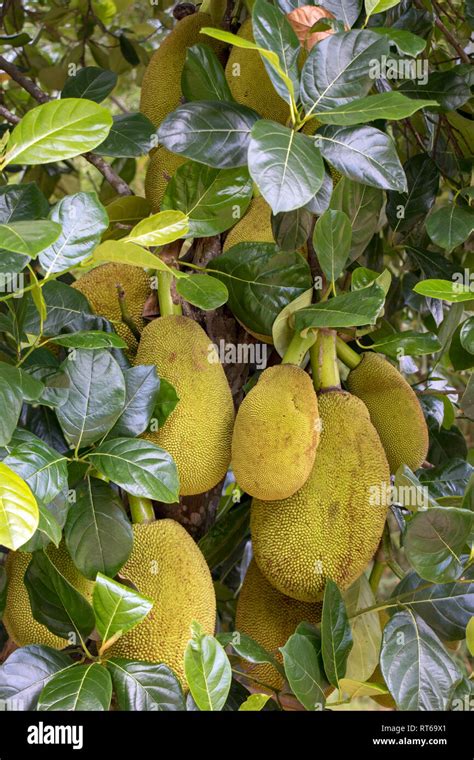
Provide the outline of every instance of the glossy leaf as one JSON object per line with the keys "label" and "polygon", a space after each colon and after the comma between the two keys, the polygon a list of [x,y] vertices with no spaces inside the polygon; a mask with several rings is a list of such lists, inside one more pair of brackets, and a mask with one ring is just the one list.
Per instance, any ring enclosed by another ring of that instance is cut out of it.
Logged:
{"label": "glossy leaf", "polygon": [[283,656],[283,660],[286,677],[293,692],[306,710],[321,710],[325,703],[325,696],[317,653],[309,638],[298,633],[294,633],[280,650]]}
{"label": "glossy leaf", "polygon": [[351,620],[351,626],[353,645],[347,658],[345,678],[363,682],[369,680],[378,664],[382,638],[382,631],[378,610],[354,617],[358,611],[377,605],[376,600],[366,575],[362,574],[358,580],[349,587],[343,596],[348,616]]}
{"label": "glossy leaf", "polygon": [[467,207],[456,206],[454,203],[436,210],[429,215],[426,221],[426,229],[432,241],[437,245],[450,251],[468,239],[474,230],[474,211]]}
{"label": "glossy leaf", "polygon": [[109,578],[101,573],[98,573],[94,587],[92,602],[95,615],[97,629],[103,644],[124,634],[143,621],[153,607],[153,601],[145,597],[132,589]]}
{"label": "glossy leaf", "polygon": [[417,293],[427,297],[440,299],[452,303],[459,303],[473,299],[473,293],[468,286],[458,282],[448,281],[441,279],[426,279],[417,283],[413,289]]}
{"label": "glossy leaf", "polygon": [[314,228],[313,237],[313,245],[321,268],[326,278],[334,283],[342,273],[348,258],[351,244],[351,227],[349,219],[343,211],[328,209],[319,218]]}
{"label": "glossy leaf", "polygon": [[437,105],[436,101],[430,100],[413,100],[396,91],[391,91],[361,98],[333,108],[329,111],[316,114],[319,121],[324,124],[341,125],[347,126],[361,124],[379,119],[400,120],[413,115],[416,111],[429,106]]}
{"label": "glossy leaf", "polygon": [[463,572],[463,565],[461,561],[461,555],[464,547],[474,526],[474,513],[467,510],[443,507],[420,511],[412,518],[407,527],[404,544],[407,557],[412,566],[422,578],[435,582],[447,582],[457,580]]}
{"label": "glossy leaf", "polygon": [[102,102],[112,91],[116,85],[118,77],[115,72],[92,66],[88,66],[82,68],[67,79],[61,94],[61,98],[86,98],[97,103]]}
{"label": "glossy leaf", "polygon": [[434,202],[439,187],[439,171],[434,161],[428,155],[420,153],[408,159],[403,166],[407,180],[408,191],[404,193],[393,191],[388,192],[388,200],[386,210],[388,220],[393,230],[401,233],[409,231],[430,209]]}
{"label": "glossy leaf", "polygon": [[[278,57],[280,68],[292,82],[292,89],[295,99],[298,99],[299,81],[298,58],[301,49],[298,39],[286,16],[276,7],[265,0],[256,0],[252,10],[252,21],[253,35],[255,42],[259,47],[275,53]],[[263,56],[262,59],[269,77],[276,91],[285,101],[290,102],[290,97],[288,87],[270,61]]]}
{"label": "glossy leaf", "polygon": [[156,134],[156,130],[153,124],[144,114],[138,113],[127,113],[118,115],[113,117],[113,123],[109,133],[105,140],[96,148],[94,152],[100,155],[119,157],[137,157],[146,154],[153,147],[153,139]]}
{"label": "glossy leaf", "polygon": [[13,446],[9,446],[7,455],[3,461],[4,465],[8,466],[26,482],[37,499],[48,504],[62,491],[67,484],[67,459],[49,446],[38,437],[24,430],[25,435],[18,441],[13,440]]}
{"label": "glossy leaf", "polygon": [[331,684],[337,687],[339,680],[346,675],[347,659],[352,648],[353,642],[351,628],[343,598],[336,584],[329,579],[326,584],[324,593],[321,628],[322,640],[322,654],[326,676]]}
{"label": "glossy leaf", "polygon": [[0,247],[4,250],[9,251],[27,256],[34,259],[38,254],[57,240],[61,231],[61,226],[51,221],[39,220],[32,221],[22,221],[5,224],[0,224]]}
{"label": "glossy leaf", "polygon": [[377,284],[363,290],[344,294],[299,310],[295,316],[295,325],[297,330],[302,330],[311,327],[326,327],[335,328],[366,325],[374,323],[383,305],[385,298],[384,291]]}
{"label": "glossy leaf", "polygon": [[181,684],[171,669],[163,664],[155,664],[144,662],[136,662],[121,658],[112,658],[107,660],[107,667],[111,674],[115,692],[121,710],[134,711],[184,711],[186,707]]}
{"label": "glossy leaf", "polygon": [[427,354],[433,354],[440,350],[441,345],[437,336],[431,333],[417,333],[416,331],[408,330],[400,333],[396,332],[385,337],[376,339],[371,349],[389,356],[394,359],[399,359],[401,349],[405,355],[416,356]]}
{"label": "glossy leaf", "polygon": [[77,348],[87,350],[95,350],[105,348],[127,348],[127,343],[121,337],[116,334],[90,330],[92,331],[77,332],[62,336],[57,336],[51,339],[51,343],[70,348]]}
{"label": "glossy leaf", "polygon": [[15,550],[22,546],[33,534],[38,526],[39,512],[36,500],[30,488],[19,475],[4,463],[0,461],[0,543],[7,548]]}
{"label": "glossy leaf", "polygon": [[56,674],[51,678],[41,692],[38,702],[37,711],[109,711],[112,695],[112,682],[110,674],[105,667],[98,663],[76,664],[72,667]]}
{"label": "glossy leaf", "polygon": [[330,201],[330,208],[339,210],[344,212],[350,220],[352,231],[350,255],[350,260],[354,261],[364,252],[369,242],[377,229],[384,198],[384,194],[380,189],[361,184],[346,177],[342,177],[335,188]]}
{"label": "glossy leaf", "polygon": [[136,437],[145,431],[152,417],[160,388],[160,383],[155,366],[138,365],[123,371],[126,389],[125,404],[120,416],[108,436],[116,438],[121,437]]}
{"label": "glossy leaf", "polygon": [[217,101],[232,102],[232,96],[221,64],[216,54],[207,44],[197,44],[187,48],[185,61],[181,77],[181,90],[187,101]]}
{"label": "glossy leaf", "polygon": [[184,666],[186,679],[192,696],[198,707],[202,711],[219,711],[224,707],[230,688],[232,677],[231,666],[225,651],[219,642],[212,636],[204,634],[199,624],[195,622],[192,625],[192,637],[188,643],[184,656]]}
{"label": "glossy leaf", "polygon": [[133,243],[139,246],[151,247],[164,245],[177,239],[188,231],[188,219],[181,211],[162,211],[138,222],[124,240],[125,243]]}
{"label": "glossy leaf", "polygon": [[4,700],[8,709],[26,711],[35,710],[39,695],[44,687],[54,675],[72,666],[72,660],[62,652],[46,646],[28,645],[19,648],[12,652],[0,668],[0,699]]}
{"label": "glossy leaf", "polygon": [[203,274],[196,274],[187,278],[178,279],[176,287],[177,291],[185,300],[203,310],[212,310],[218,308],[227,302],[229,296],[227,288],[225,284],[216,278]]}

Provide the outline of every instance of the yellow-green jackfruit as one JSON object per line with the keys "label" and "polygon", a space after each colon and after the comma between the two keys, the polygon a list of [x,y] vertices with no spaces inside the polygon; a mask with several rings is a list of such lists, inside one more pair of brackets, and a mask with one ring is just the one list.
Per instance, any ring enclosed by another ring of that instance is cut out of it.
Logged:
{"label": "yellow-green jackfruit", "polygon": [[317,398],[310,377],[302,368],[289,364],[282,364],[266,369],[242,402],[236,417],[232,441],[232,468],[240,487],[253,497],[268,501],[284,499],[294,494],[306,481],[312,470],[319,438],[319,419]]}
{"label": "yellow-green jackfruit", "polygon": [[182,95],[181,88],[181,77],[188,48],[198,43],[207,45],[217,53],[223,50],[223,43],[217,41],[206,35],[200,34],[201,27],[213,26],[211,16],[205,13],[195,13],[180,20],[164,40],[152,57],[145,72],[142,83],[140,106],[141,113],[147,116],[157,128],[166,116],[180,105]]}
{"label": "yellow-green jackfruit", "polygon": [[[239,103],[255,110],[265,119],[272,120],[284,124],[288,121],[290,113],[288,104],[278,95],[271,82],[259,52],[255,50],[233,47],[228,60],[225,71],[227,81],[233,97]],[[249,18],[244,21],[238,32],[238,36],[253,42],[252,20]]]}
{"label": "yellow-green jackfruit", "polygon": [[387,494],[390,483],[390,473],[382,445],[364,404],[358,399],[343,391],[331,391],[319,395],[318,401],[322,430],[311,475],[301,489],[289,499],[269,502],[253,499],[251,511],[251,531],[255,558],[260,569],[270,583],[282,593],[302,601],[319,601],[328,577],[342,589],[347,588],[361,575],[377,549],[384,527],[387,511]]}
{"label": "yellow-green jackfruit", "polygon": [[223,248],[224,253],[235,245],[246,242],[256,242],[275,243],[272,230],[271,219],[271,208],[262,196],[253,198],[245,214],[242,218],[229,232],[226,238]]}
{"label": "yellow-green jackfruit", "polygon": [[180,481],[180,495],[192,495],[202,493],[214,487],[225,475],[230,462],[231,443],[234,414],[233,400],[227,380],[214,345],[204,331],[194,320],[181,316],[165,316],[150,322],[143,331],[136,358],[136,364],[155,364],[159,375],[174,386],[179,397],[179,402],[162,427],[156,432],[146,432],[144,436],[171,453],[177,465]]}
{"label": "yellow-green jackfruit", "polygon": [[[62,649],[69,645],[68,640],[55,635],[45,626],[34,619],[32,613],[27,589],[24,583],[24,576],[32,557],[30,553],[18,551],[8,553],[5,566],[8,580],[6,604],[3,618],[3,622],[11,639],[19,646],[25,646],[31,644],[45,645],[57,649]],[[62,542],[58,548],[53,545],[49,545],[47,553],[52,562],[65,579],[81,593],[88,598],[92,596],[93,582],[85,578],[73,564],[65,546]]]}
{"label": "yellow-green jackfruit", "polygon": [[172,153],[161,145],[153,154],[150,159],[145,179],[145,196],[150,201],[152,212],[157,213],[160,209],[167,185],[170,179],[178,168],[186,162],[186,158],[180,155]]}
{"label": "yellow-green jackfruit", "polygon": [[429,444],[429,434],[424,416],[416,394],[397,369],[387,360],[379,354],[368,352],[363,354],[360,364],[348,374],[347,384],[350,392],[361,399],[368,408],[371,420],[378,433],[385,450],[392,474],[403,464],[414,470],[418,469],[426,458]]}
{"label": "yellow-green jackfruit", "polygon": [[143,311],[145,303],[150,293],[150,281],[145,271],[138,267],[122,264],[108,263],[95,268],[84,275],[72,285],[86,297],[94,313],[109,320],[117,333],[127,344],[129,352],[135,353],[137,348],[137,340],[127,324],[122,321],[122,314],[117,286],[124,291],[126,308],[134,324],[140,332],[144,326]]}
{"label": "yellow-green jackfruit", "polygon": [[[237,631],[248,635],[273,654],[281,662],[282,658],[279,648],[283,646],[301,622],[316,624],[321,621],[322,604],[301,602],[284,595],[274,588],[261,573],[255,561],[253,559],[247,571],[238,599],[235,626]],[[280,691],[283,687],[284,679],[272,664],[252,665],[245,663],[244,668],[258,681]],[[258,691],[262,690],[261,684],[256,684]]]}
{"label": "yellow-green jackfruit", "polygon": [[210,571],[200,550],[183,527],[174,520],[164,519],[147,525],[133,525],[134,541],[132,553],[120,572],[120,576],[132,582],[138,591],[155,602],[153,608],[142,622],[119,639],[108,651],[108,656],[122,656],[130,659],[167,664],[185,685],[183,658],[187,643],[191,637],[191,624],[194,620],[200,623],[205,633],[214,634],[216,611],[216,600]]}

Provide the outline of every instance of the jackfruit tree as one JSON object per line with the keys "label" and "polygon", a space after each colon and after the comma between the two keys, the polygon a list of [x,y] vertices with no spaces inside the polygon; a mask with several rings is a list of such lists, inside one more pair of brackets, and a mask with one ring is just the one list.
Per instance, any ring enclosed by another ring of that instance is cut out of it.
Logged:
{"label": "jackfruit tree", "polygon": [[202,4],[116,0],[9,0],[0,9],[0,643],[0,700],[5,709],[29,711],[456,711],[474,709],[474,322],[472,42],[472,0],[226,0],[204,0]]}

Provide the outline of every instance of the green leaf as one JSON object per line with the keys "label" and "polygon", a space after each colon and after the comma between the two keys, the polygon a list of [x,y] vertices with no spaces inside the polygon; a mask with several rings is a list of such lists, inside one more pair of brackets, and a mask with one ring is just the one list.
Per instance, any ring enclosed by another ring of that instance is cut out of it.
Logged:
{"label": "green leaf", "polygon": [[434,202],[438,191],[440,174],[435,162],[425,154],[421,153],[409,158],[403,166],[407,180],[408,190],[405,194],[394,191],[388,191],[388,200],[386,210],[388,221],[394,232],[407,232],[427,214]]}
{"label": "green leaf", "polygon": [[109,484],[95,478],[88,477],[75,488],[76,501],[69,510],[65,527],[65,539],[67,547],[74,564],[85,577],[94,581],[98,572],[114,577],[128,559],[133,545],[133,534],[130,522],[124,513],[121,500]]}
{"label": "green leaf", "polygon": [[39,697],[37,711],[109,711],[112,695],[112,682],[110,674],[105,667],[98,663],[76,664],[72,667],[58,673],[51,678],[43,689]]}
{"label": "green leaf", "polygon": [[252,197],[253,187],[247,168],[229,169],[217,169],[196,162],[188,161],[175,171],[166,188],[161,207],[165,210],[178,209],[189,218],[188,237],[201,237],[212,236],[228,229],[239,219],[244,216]]}
{"label": "green leaf", "polygon": [[384,628],[380,665],[384,679],[396,703],[399,710],[446,711],[448,706],[453,689],[461,679],[461,674],[436,635],[421,618],[409,611],[396,613]]}
{"label": "green leaf", "polygon": [[471,656],[474,656],[474,617],[471,618],[466,628],[466,642],[468,650]]}
{"label": "green leaf", "polygon": [[67,470],[67,459],[49,446],[38,437],[24,430],[26,435],[19,441],[13,441],[13,446],[9,446],[8,454],[2,462],[19,475],[28,485],[37,499],[48,504],[62,491],[67,484],[68,475]]}
{"label": "green leaf", "polygon": [[217,639],[212,636],[204,634],[201,627],[197,622],[192,623],[192,637],[187,645],[184,656],[184,665],[186,680],[193,698],[200,711],[219,711],[223,708],[228,696],[232,678],[231,666],[225,651]]}
{"label": "green leaf", "polygon": [[435,467],[427,469],[421,468],[417,472],[420,482],[428,487],[430,492],[434,498],[441,498],[449,496],[463,496],[474,469],[469,463],[462,459],[454,459]]}
{"label": "green leaf", "polygon": [[306,206],[289,212],[282,212],[271,217],[272,231],[275,242],[281,250],[292,252],[302,248],[306,243],[309,237],[313,223],[313,215]]}
{"label": "green leaf", "polygon": [[239,706],[239,711],[260,711],[263,709],[270,698],[270,695],[266,694],[252,694]]}
{"label": "green leaf", "polygon": [[347,660],[353,645],[352,633],[343,598],[337,586],[332,580],[328,579],[324,593],[321,627],[322,641],[322,655],[326,677],[333,686],[337,687],[339,680],[346,675]]}
{"label": "green leaf", "polygon": [[100,202],[95,192],[87,193],[79,192],[72,195],[66,196],[57,203],[50,213],[50,219],[60,224],[63,229],[57,241],[41,252],[39,256],[39,262],[47,275],[65,270],[77,265],[90,256],[94,249],[99,244],[102,233],[107,229],[109,222],[106,211]]}
{"label": "green leaf", "polygon": [[144,620],[153,607],[153,601],[145,597],[132,589],[117,582],[99,572],[95,582],[92,601],[96,622],[96,626],[103,645],[111,640],[123,635]]}
{"label": "green leaf", "polygon": [[[278,57],[279,65],[278,70],[266,56],[262,54],[262,59],[269,77],[276,91],[285,102],[290,102],[290,91],[297,100],[299,88],[299,75],[298,60],[301,49],[298,38],[286,16],[281,10],[265,0],[256,0],[252,9],[252,20],[253,36],[256,44],[261,48],[272,52]],[[285,73],[286,79],[281,78],[281,72]],[[289,79],[292,87],[288,87]]]}
{"label": "green leaf", "polygon": [[395,28],[393,26],[389,28],[379,27],[374,27],[370,30],[388,37],[391,43],[393,43],[401,54],[405,54],[416,58],[426,47],[427,41],[420,36],[404,29]]}
{"label": "green leaf", "polygon": [[267,202],[271,207],[274,214],[298,208],[310,201],[321,186],[324,176],[324,166],[319,151],[315,148],[314,139],[275,122],[262,119],[256,122],[251,131],[251,137],[248,150],[248,162],[250,174]]}
{"label": "green leaf", "polygon": [[355,291],[363,289],[370,286],[374,283],[382,288],[386,296],[387,295],[392,281],[392,275],[388,269],[384,269],[381,273],[362,267],[358,267],[353,270],[351,280],[351,290]]}
{"label": "green leaf", "polygon": [[107,333],[99,331],[84,331],[62,336],[57,336],[50,339],[52,343],[70,348],[77,348],[87,350],[95,350],[103,348],[126,348],[127,344],[121,337],[114,333]]}
{"label": "green leaf", "polygon": [[147,199],[137,196],[119,196],[106,205],[106,210],[109,217],[110,223],[120,223],[133,225],[144,218],[150,216],[151,204]]}
{"label": "green leaf", "polygon": [[0,668],[0,699],[4,700],[7,709],[27,711],[35,710],[38,698],[43,688],[54,675],[71,667],[73,663],[69,656],[61,652],[46,646],[28,645],[19,648],[12,652]]}
{"label": "green leaf", "polygon": [[319,218],[315,226],[313,234],[313,245],[321,268],[326,278],[334,283],[342,273],[346,264],[349,254],[351,242],[351,227],[349,219],[343,211],[328,209]]}
{"label": "green leaf", "polygon": [[316,144],[320,147],[323,157],[341,173],[358,182],[383,189],[402,191],[407,191],[407,181],[394,144],[390,137],[383,132],[370,126],[346,127],[326,126],[317,131]]}
{"label": "green leaf", "polygon": [[97,103],[102,102],[112,91],[116,85],[118,77],[115,72],[92,66],[88,66],[82,68],[67,79],[61,94],[61,98],[86,98]]}
{"label": "green leaf", "polygon": [[424,488],[421,483],[414,473],[405,465],[401,465],[396,472],[395,477],[394,485],[396,496],[396,502],[401,506],[414,512],[423,509],[439,507],[436,500],[430,496],[428,489]]}
{"label": "green leaf", "polygon": [[438,102],[431,100],[413,100],[396,91],[392,91],[374,95],[370,95],[333,108],[329,111],[315,114],[320,122],[324,124],[341,125],[349,126],[374,121],[378,119],[399,120],[409,117],[419,110],[429,106],[436,106]]}
{"label": "green leaf", "polygon": [[234,507],[226,514],[219,518],[205,535],[199,540],[199,546],[210,568],[213,569],[230,557],[235,550],[235,548],[249,534],[249,503],[244,503]]}
{"label": "green leaf", "polygon": [[389,52],[388,41],[383,37],[367,30],[356,30],[328,36],[313,47],[304,64],[301,75],[301,98],[306,114],[330,110],[338,106],[366,96],[374,83],[371,69],[373,63]]}
{"label": "green leaf", "polygon": [[227,102],[217,102],[192,102],[180,106],[163,120],[158,131],[158,142],[171,151],[216,168],[234,168],[247,166],[247,154],[251,128],[259,117],[255,112],[244,106]]}
{"label": "green leaf", "polygon": [[[43,326],[45,335],[56,335],[63,330],[74,332],[88,327],[95,318],[92,313],[87,300],[83,294],[62,282],[51,280],[42,287],[42,292],[45,300],[47,311],[47,316]],[[40,323],[37,311],[33,304],[29,304],[26,296],[26,312],[24,324],[24,331],[37,336],[40,332]]]}
{"label": "green leaf", "polygon": [[214,277],[203,274],[196,274],[185,278],[179,279],[176,286],[177,291],[185,300],[203,310],[212,310],[218,308],[227,302],[229,296],[227,288],[225,284]]}
{"label": "green leaf", "polygon": [[404,542],[406,555],[411,565],[423,579],[435,582],[447,582],[457,580],[463,572],[463,565],[461,556],[474,525],[474,513],[468,510],[446,507],[438,507],[418,512],[410,521],[407,526]]}
{"label": "green leaf", "polygon": [[273,322],[284,307],[312,286],[312,277],[307,263],[298,252],[287,252],[279,251],[276,245],[265,243],[240,243],[210,262],[208,271],[220,279],[227,287],[229,294],[228,304],[235,317],[250,330],[262,335],[271,336]]}
{"label": "green leaf", "polygon": [[0,225],[0,247],[4,250],[22,254],[34,258],[42,251],[57,240],[61,232],[61,226],[51,221],[37,220],[23,221]]}
{"label": "green leaf", "polygon": [[148,426],[154,412],[160,390],[160,384],[155,365],[138,365],[123,371],[126,388],[125,404],[120,416],[112,429],[107,437],[136,437],[145,431]]}
{"label": "green leaf", "polygon": [[291,689],[298,700],[306,709],[311,711],[323,709],[325,702],[325,697],[321,672],[317,653],[311,641],[307,636],[295,633],[288,640],[284,646],[280,648],[283,658],[285,673]]}
{"label": "green leaf", "polygon": [[352,232],[350,256],[351,262],[358,258],[365,250],[369,242],[377,229],[384,198],[384,194],[380,189],[361,184],[346,177],[342,177],[335,188],[330,201],[330,208],[342,211],[347,215],[351,223]]}
{"label": "green leaf", "polygon": [[179,397],[173,385],[163,378],[160,378],[160,387],[158,395],[156,398],[153,410],[153,415],[151,419],[156,418],[158,422],[159,427],[163,426],[169,416],[175,408],[179,401]]}
{"label": "green leaf", "polygon": [[416,356],[435,353],[441,349],[441,345],[437,336],[431,333],[419,333],[412,330],[399,333],[398,332],[390,334],[383,338],[376,339],[374,344],[370,346],[371,349],[389,356],[394,359],[398,359],[402,350],[404,355]]}
{"label": "green leaf", "polygon": [[[165,271],[172,274],[177,278],[180,276],[186,277],[187,275],[169,267],[156,255],[134,243],[121,240],[107,240],[99,245],[94,251],[93,258],[93,263],[112,262],[126,264],[143,268],[147,268]],[[177,231],[176,238],[180,236]],[[157,230],[156,237],[160,234]]]}
{"label": "green leaf", "polygon": [[351,585],[344,594],[344,601],[348,615],[351,620],[351,625],[353,644],[347,659],[345,678],[363,682],[369,680],[378,664],[382,637],[382,632],[379,614],[377,610],[356,616],[356,612],[376,605],[376,598],[364,573],[356,582]]}
{"label": "green leaf", "polygon": [[112,126],[112,117],[106,109],[89,100],[74,98],[54,100],[38,106],[28,111],[11,133],[7,147],[7,162],[11,163],[32,165],[43,164],[70,158],[93,149],[103,141]]}
{"label": "green leaf", "polygon": [[30,488],[19,475],[2,462],[0,462],[0,543],[7,548],[15,550],[22,546],[34,533],[38,525],[39,519],[39,512],[36,500]]}
{"label": "green leaf", "polygon": [[461,327],[460,334],[460,341],[463,348],[469,353],[474,354],[474,315],[465,320]]}
{"label": "green leaf", "polygon": [[57,548],[61,542],[62,534],[62,527],[50,509],[51,504],[45,505],[42,503],[38,503],[39,511],[39,521],[37,529],[31,538],[26,543],[22,545],[22,551],[33,552],[45,548],[52,542]]}
{"label": "green leaf", "polygon": [[0,223],[5,224],[9,222],[14,222],[46,218],[49,212],[49,205],[47,200],[42,192],[34,182],[10,185],[0,187]]}
{"label": "green leaf", "polygon": [[141,439],[118,438],[106,441],[96,448],[88,457],[89,461],[104,475],[132,495],[148,498],[167,503],[178,502],[179,484],[177,469],[173,459],[169,453],[149,441]]}
{"label": "green leaf", "polygon": [[435,298],[446,301],[450,303],[459,303],[473,299],[473,293],[469,287],[460,282],[456,282],[439,279],[426,279],[416,284],[412,291],[430,298]]}
{"label": "green leaf", "polygon": [[136,662],[121,658],[112,658],[107,661],[106,665],[111,674],[113,683],[119,706],[121,710],[138,712],[147,711],[184,711],[186,707],[181,684],[171,669],[163,664],[153,664],[145,662]]}
{"label": "green leaf", "polygon": [[82,640],[86,640],[94,628],[94,614],[91,606],[86,600],[65,578],[54,565],[46,553],[39,551],[34,553],[24,576],[24,580],[28,593],[32,612],[34,619],[46,626],[51,632],[60,637],[66,639],[71,643],[79,644]]}
{"label": "green leaf", "polygon": [[400,3],[400,0],[365,0],[365,10],[368,18],[372,15],[384,12]]}
{"label": "green leaf", "polygon": [[273,654],[269,652],[262,646],[248,635],[238,631],[218,634],[217,639],[224,646],[231,646],[240,657],[253,664],[261,664],[268,663],[274,666],[282,676],[284,671],[281,665]]}
{"label": "green leaf", "polygon": [[323,327],[338,328],[374,324],[385,300],[385,295],[382,288],[375,284],[368,288],[334,297],[325,302],[321,302],[302,309],[295,313],[295,328],[300,331],[312,327]]}
{"label": "green leaf", "polygon": [[463,207],[453,204],[440,208],[431,213],[426,220],[426,229],[432,241],[449,252],[468,239],[474,230],[474,211],[468,207]]}
{"label": "green leaf", "polygon": [[77,349],[73,355],[65,360],[61,366],[66,373],[69,381],[68,402],[57,409],[57,417],[66,440],[78,449],[91,444],[98,440],[110,430],[119,418],[125,404],[125,381],[119,365],[107,350],[92,351]]}
{"label": "green leaf", "polygon": [[331,12],[335,17],[337,19],[344,22],[344,25],[348,28],[352,27],[360,14],[362,6],[362,0],[324,0],[324,8]]}
{"label": "green leaf", "polygon": [[231,93],[221,64],[215,52],[205,44],[196,44],[187,48],[185,61],[181,76],[181,90],[187,101],[217,101],[232,102],[233,98]]}
{"label": "green leaf", "polygon": [[117,115],[113,117],[113,123],[109,133],[105,140],[96,148],[94,152],[100,155],[115,157],[137,157],[146,154],[153,146],[153,139],[156,134],[156,129],[152,122],[143,114],[139,113],[128,113]]}
{"label": "green leaf", "polygon": [[164,245],[174,241],[188,232],[189,224],[187,217],[180,211],[162,211],[147,218],[140,221],[123,240],[124,243],[133,243],[140,246],[151,247]]}
{"label": "green leaf", "polygon": [[454,68],[450,70],[431,72],[428,77],[428,82],[423,82],[412,79],[408,80],[400,85],[399,91],[415,99],[432,99],[438,101],[442,110],[454,111],[461,107],[471,96],[469,86],[465,78],[459,75]]}

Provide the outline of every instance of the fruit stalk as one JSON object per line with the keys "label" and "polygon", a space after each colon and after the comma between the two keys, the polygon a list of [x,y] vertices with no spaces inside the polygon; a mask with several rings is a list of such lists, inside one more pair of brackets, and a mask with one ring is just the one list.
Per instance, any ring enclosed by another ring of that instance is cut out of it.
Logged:
{"label": "fruit stalk", "polygon": [[318,391],[324,391],[340,388],[340,378],[337,364],[336,343],[336,332],[333,330],[319,330],[317,340],[310,350],[310,356],[314,387]]}
{"label": "fruit stalk", "polygon": [[337,355],[342,362],[350,369],[354,369],[360,364],[362,357],[356,352],[352,349],[337,335],[336,341],[336,345]]}
{"label": "fruit stalk", "polygon": [[296,331],[282,359],[282,364],[294,364],[300,367],[307,353],[316,341],[317,331],[310,330],[304,337]]}
{"label": "fruit stalk", "polygon": [[147,498],[130,495],[128,497],[132,521],[134,524],[140,524],[154,522],[155,518],[153,507],[151,500]]}
{"label": "fruit stalk", "polygon": [[[160,271],[158,273],[158,299],[161,317],[174,315],[177,313],[176,309],[176,305],[173,300],[171,292],[171,288],[173,281],[173,276],[170,272]],[[181,309],[179,309],[179,313],[181,313]]]}

